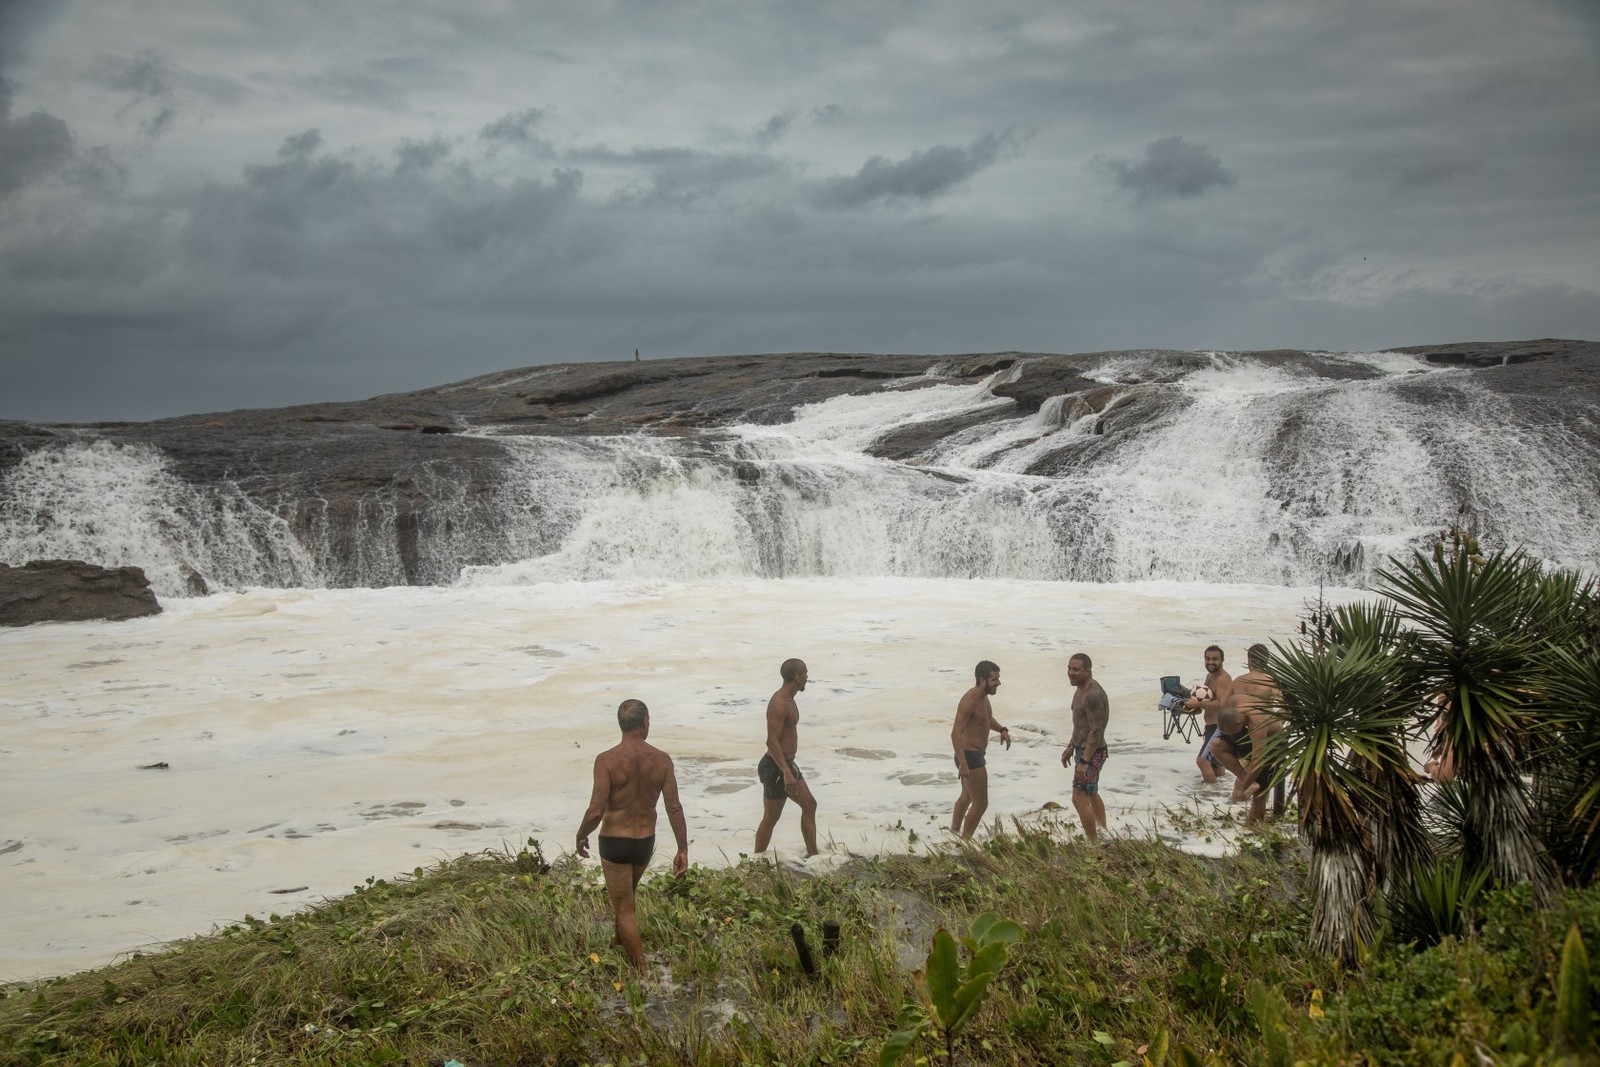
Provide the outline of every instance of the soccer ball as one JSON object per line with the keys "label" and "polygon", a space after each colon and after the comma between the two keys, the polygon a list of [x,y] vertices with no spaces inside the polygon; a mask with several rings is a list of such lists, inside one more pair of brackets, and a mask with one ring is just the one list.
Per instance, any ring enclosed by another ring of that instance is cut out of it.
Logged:
{"label": "soccer ball", "polygon": [[1202,683],[1193,687],[1189,695],[1198,702],[1211,701],[1214,697],[1214,691],[1207,685]]}

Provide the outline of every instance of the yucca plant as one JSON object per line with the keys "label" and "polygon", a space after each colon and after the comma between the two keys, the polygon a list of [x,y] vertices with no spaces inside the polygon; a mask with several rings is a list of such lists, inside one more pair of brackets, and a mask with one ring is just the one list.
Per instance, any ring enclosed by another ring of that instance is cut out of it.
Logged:
{"label": "yucca plant", "polygon": [[1545,659],[1545,677],[1540,710],[1553,736],[1538,755],[1534,792],[1543,837],[1566,882],[1586,886],[1600,874],[1600,713],[1600,653],[1579,644],[1577,648],[1552,648]]}
{"label": "yucca plant", "polygon": [[1553,626],[1554,597],[1540,587],[1541,568],[1518,551],[1479,557],[1463,553],[1413,554],[1410,564],[1395,562],[1380,574],[1384,590],[1410,633],[1402,660],[1410,692],[1436,692],[1443,699],[1438,744],[1450,748],[1465,798],[1462,847],[1468,854],[1482,856],[1493,877],[1506,885],[1528,880],[1542,899],[1558,885],[1558,872],[1542,841],[1530,791],[1523,777],[1524,761],[1537,747],[1534,736],[1537,721],[1528,712],[1542,686],[1540,663]]}
{"label": "yucca plant", "polygon": [[1488,882],[1489,873],[1485,868],[1474,866],[1466,856],[1453,855],[1415,866],[1409,877],[1390,899],[1393,928],[1399,939],[1425,947],[1436,944],[1446,936],[1460,936],[1467,931],[1473,905]]}
{"label": "yucca plant", "polygon": [[[1263,743],[1261,758],[1293,782],[1299,794],[1301,836],[1311,848],[1312,948],[1352,960],[1374,930],[1370,899],[1378,873],[1377,823],[1394,822],[1384,830],[1396,830],[1408,817],[1414,830],[1417,819],[1395,812],[1393,792],[1409,773],[1402,734],[1415,715],[1416,695],[1399,683],[1392,653],[1360,639],[1330,646],[1322,651],[1299,645],[1275,645],[1269,671],[1281,694],[1279,713],[1284,728]],[[1406,865],[1429,856],[1424,835],[1409,830],[1386,837],[1383,848],[1397,852],[1386,862]]]}
{"label": "yucca plant", "polygon": [[1417,713],[1422,697],[1403,666],[1409,635],[1402,629],[1398,615],[1387,604],[1363,602],[1339,607],[1332,614],[1332,645],[1347,655],[1358,653],[1368,655],[1389,672],[1387,683],[1393,699],[1379,713],[1396,717],[1397,724],[1384,760],[1373,760],[1352,749],[1348,758],[1364,765],[1373,787],[1368,813],[1377,881],[1386,893],[1402,887],[1418,862],[1434,854],[1434,844],[1423,823],[1418,781],[1406,757],[1406,742],[1428,728]]}

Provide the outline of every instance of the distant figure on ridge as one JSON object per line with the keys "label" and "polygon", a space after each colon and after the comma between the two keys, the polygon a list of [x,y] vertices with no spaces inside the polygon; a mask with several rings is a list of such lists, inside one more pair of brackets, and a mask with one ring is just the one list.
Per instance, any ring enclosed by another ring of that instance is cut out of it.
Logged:
{"label": "distant figure on ridge", "polygon": [[589,857],[588,835],[599,825],[601,831],[598,846],[609,899],[615,915],[616,939],[640,974],[647,972],[636,912],[635,890],[654,852],[657,802],[663,797],[677,847],[673,862],[673,875],[681,877],[688,869],[688,837],[672,760],[666,753],[646,742],[650,725],[648,707],[636,698],[623,701],[617,711],[622,742],[595,757],[593,794],[577,833],[576,850],[581,857]]}
{"label": "distant figure on ridge", "polygon": [[1108,754],[1104,733],[1109,717],[1109,702],[1104,690],[1092,677],[1092,661],[1088,655],[1080,652],[1070,657],[1067,672],[1069,681],[1076,691],[1071,704],[1073,731],[1067,747],[1060,756],[1063,767],[1073,765],[1074,773],[1072,800],[1083,826],[1087,840],[1092,844],[1099,840],[1099,831],[1106,828],[1105,806],[1099,792],[1099,775]]}
{"label": "distant figure on ridge", "polygon": [[634,355],[634,361],[640,361],[640,352],[636,347]]}
{"label": "distant figure on ridge", "polygon": [[969,840],[981,822],[988,803],[986,752],[989,732],[997,731],[1005,748],[1009,749],[1011,742],[1008,729],[997,722],[993,716],[990,698],[1000,687],[1000,669],[993,661],[979,661],[974,670],[976,684],[959,699],[951,734],[955,760],[961,783],[961,791],[952,813],[951,831]]}
{"label": "distant figure on ridge", "polygon": [[1210,751],[1210,744],[1217,731],[1218,715],[1228,698],[1232,682],[1231,676],[1223,667],[1224,653],[1220,646],[1213,644],[1205,649],[1203,656],[1206,675],[1204,684],[1211,689],[1213,696],[1208,700],[1199,700],[1192,696],[1184,702],[1184,708],[1204,711],[1204,729],[1200,742],[1200,752],[1196,759],[1196,763],[1206,784],[1217,782],[1219,775],[1219,764]]}
{"label": "distant figure on ridge", "polygon": [[805,690],[808,679],[806,663],[791,657],[780,666],[782,685],[769,700],[766,711],[766,752],[758,763],[758,776],[763,788],[763,814],[755,835],[755,853],[765,852],[787,801],[792,798],[801,808],[801,828],[808,857],[818,854],[816,835],[816,802],[795,761],[798,745],[797,727],[799,716],[795,695]]}

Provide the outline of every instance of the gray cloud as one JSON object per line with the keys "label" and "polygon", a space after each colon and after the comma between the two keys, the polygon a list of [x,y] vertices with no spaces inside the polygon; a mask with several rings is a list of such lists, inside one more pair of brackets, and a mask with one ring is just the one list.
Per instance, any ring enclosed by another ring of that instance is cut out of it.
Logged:
{"label": "gray cloud", "polygon": [[404,112],[410,110],[414,96],[461,85],[466,80],[463,72],[432,58],[421,56],[391,54],[324,65],[316,68],[258,69],[248,75],[250,83],[265,89],[282,90],[308,101],[333,103],[355,109],[372,109],[382,112]]}
{"label": "gray cloud", "polygon": [[722,152],[676,147],[638,147],[619,151],[602,145],[574,148],[557,154],[559,159],[572,166],[610,168],[627,177],[626,183],[613,199],[615,203],[629,205],[652,204],[684,207],[716,196],[732,186],[782,175],[788,168],[781,160],[757,153]]}
{"label": "gray cloud", "polygon": [[70,185],[106,190],[115,186],[122,176],[122,169],[103,146],[80,152],[71,131],[63,120],[40,109],[19,118],[12,118],[12,86],[0,77],[0,201],[28,186],[54,178]]}
{"label": "gray cloud", "polygon": [[[0,61],[10,82],[0,122],[0,417],[124,417],[368,395],[548,360],[833,348],[852,351],[1079,350],[1124,347],[1361,347],[1478,337],[1600,336],[1600,269],[1594,262],[1600,45],[1585,0],[1425,0],[1379,8],[1349,0],[1285,0],[1271,11],[1213,0],[1177,6],[1145,0],[1021,1],[998,13],[955,0],[913,5],[766,5],[709,18],[703,0],[665,0],[642,7],[329,3],[166,0],[157,8],[0,1]],[[1106,190],[1151,207],[1204,196],[1205,211],[1106,211]],[[1246,180],[1250,196],[1216,195]]]}
{"label": "gray cloud", "polygon": [[90,81],[131,98],[124,111],[138,111],[144,115],[140,122],[141,132],[154,139],[167,132],[178,117],[180,104],[188,100],[201,99],[226,105],[238,104],[247,93],[241,83],[229,76],[196,73],[180,67],[162,50],[148,47],[132,55],[106,54],[97,57],[88,75]]}
{"label": "gray cloud", "polygon": [[965,147],[941,146],[915,152],[898,163],[875,155],[853,176],[829,179],[821,183],[811,198],[818,207],[839,209],[859,207],[874,201],[929,200],[945,193],[995,162],[1007,141],[1004,135],[984,134]]}
{"label": "gray cloud", "polygon": [[754,134],[752,139],[757,146],[764,149],[769,147],[778,141],[787,133],[793,122],[793,116],[789,114],[780,114],[772,117]]}
{"label": "gray cloud", "polygon": [[551,150],[548,143],[534,133],[545,119],[545,110],[536,108],[529,108],[520,111],[506,114],[483,126],[478,135],[480,140],[496,144],[519,147],[542,154],[548,154]]}
{"label": "gray cloud", "polygon": [[8,83],[0,78],[0,197],[16,191],[48,174],[62,169],[75,157],[74,140],[66,122],[41,110],[17,119],[11,118],[12,90]]}
{"label": "gray cloud", "polygon": [[1146,146],[1144,158],[1138,162],[1114,158],[1107,160],[1107,166],[1114,173],[1118,186],[1134,195],[1136,202],[1143,203],[1162,199],[1198,197],[1215,187],[1228,187],[1237,184],[1237,177],[1225,169],[1217,155],[1202,146],[1190,143],[1180,136],[1172,135],[1155,140]]}

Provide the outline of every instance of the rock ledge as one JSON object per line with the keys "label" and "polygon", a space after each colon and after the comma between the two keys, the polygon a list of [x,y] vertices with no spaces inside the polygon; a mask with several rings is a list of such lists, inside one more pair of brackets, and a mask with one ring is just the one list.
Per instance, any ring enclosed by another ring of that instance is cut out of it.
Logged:
{"label": "rock ledge", "polygon": [[135,567],[107,568],[75,560],[35,560],[17,568],[0,563],[0,625],[18,626],[51,621],[120,620],[158,614],[162,609],[142,569]]}

